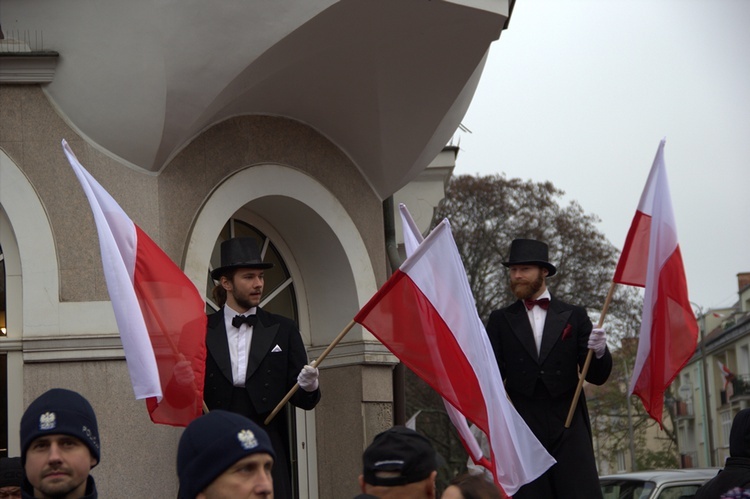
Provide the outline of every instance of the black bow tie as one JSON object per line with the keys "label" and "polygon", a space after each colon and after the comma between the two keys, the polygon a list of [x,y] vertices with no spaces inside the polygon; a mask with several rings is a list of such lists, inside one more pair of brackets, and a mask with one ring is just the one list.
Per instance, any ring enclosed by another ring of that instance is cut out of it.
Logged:
{"label": "black bow tie", "polygon": [[236,315],[232,320],[232,325],[239,329],[243,323],[248,325],[248,327],[252,327],[256,325],[257,321],[257,316],[253,314],[248,316],[242,315]]}
{"label": "black bow tie", "polygon": [[540,306],[542,309],[547,310],[549,306],[549,298],[542,298],[537,300],[533,300],[527,299],[523,301],[527,309],[530,310],[536,305]]}

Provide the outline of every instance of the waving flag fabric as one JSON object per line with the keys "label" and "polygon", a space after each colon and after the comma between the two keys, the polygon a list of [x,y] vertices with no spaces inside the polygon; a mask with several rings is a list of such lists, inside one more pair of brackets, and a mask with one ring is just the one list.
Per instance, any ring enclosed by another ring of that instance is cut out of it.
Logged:
{"label": "waving flag fabric", "polygon": [[[491,470],[492,466],[484,456],[480,445],[470,428],[465,417],[447,400],[443,399],[444,406],[450,419],[457,431],[464,447],[474,463],[484,466]],[[399,210],[401,215],[405,250],[407,257],[413,254],[424,239],[416,225],[407,208],[404,204],[399,204]]]}
{"label": "waving flag fabric", "polygon": [[662,420],[664,392],[693,354],[697,345],[698,327],[689,302],[686,279],[676,229],[664,160],[664,140],[662,140],[657,152],[615,272],[614,282],[643,287],[645,291],[638,350],[629,390],[640,397],[647,412],[661,425]]}
{"label": "waving flag fabric", "polygon": [[473,296],[447,220],[443,220],[421,243],[354,319],[370,331],[406,365],[440,394],[447,401],[488,435],[491,449],[491,466],[497,482],[507,494],[512,495],[524,484],[534,480],[555,463],[511,405],[505,394],[499,370],[483,326],[477,314]]}
{"label": "waving flag fabric", "polygon": [[[202,413],[204,372],[206,354],[205,345],[206,319],[204,302],[194,285],[172,261],[127,215],[116,202],[80,163],[65,140],[62,140],[63,149],[89,201],[97,228],[104,271],[108,290],[113,307],[136,399],[145,399],[151,419],[155,423],[185,426]],[[172,379],[175,363],[189,360],[195,378],[192,385],[182,387]]]}

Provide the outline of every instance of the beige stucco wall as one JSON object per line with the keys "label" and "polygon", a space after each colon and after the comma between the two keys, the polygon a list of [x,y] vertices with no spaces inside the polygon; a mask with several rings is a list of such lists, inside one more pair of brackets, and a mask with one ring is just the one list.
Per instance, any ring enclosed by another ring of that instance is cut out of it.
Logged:
{"label": "beige stucco wall", "polygon": [[145,498],[176,497],[177,493],[175,467],[177,445],[182,429],[151,423],[143,401],[134,400],[125,361],[99,361],[26,364],[24,368],[24,407],[49,388],[63,387],[77,391],[89,400],[97,415],[101,445],[101,462],[93,471],[100,497],[116,498],[139,497]]}
{"label": "beige stucco wall", "polygon": [[[108,298],[99,255],[98,240],[89,205],[59,145],[66,138],[79,160],[125,210],[180,266],[190,245],[191,229],[205,202],[221,182],[242,170],[265,164],[282,165],[308,175],[335,196],[358,231],[366,249],[367,270],[379,286],[387,278],[381,204],[347,156],[327,139],[305,125],[278,117],[250,116],[231,118],[196,137],[158,176],[122,164],[88,143],[58,114],[39,86],[0,85],[0,148],[21,171],[35,191],[46,214],[53,237],[59,284],[59,296],[54,298],[62,304],[82,304],[79,322],[87,323],[87,310],[96,308],[102,331],[89,322],[80,335],[75,325],[53,334],[35,335],[23,330],[23,406],[47,389],[58,385],[82,392],[97,410],[103,443],[102,462],[94,471],[102,497],[172,497],[176,496],[175,453],[180,430],[151,424],[142,401],[135,402],[114,326],[106,306]],[[323,399],[316,410],[317,467],[320,497],[346,497],[356,495],[361,451],[376,433],[391,425],[391,358],[385,353],[370,365],[341,358],[322,368]],[[341,351],[359,351],[378,342],[356,330]],[[333,335],[346,324],[332,324],[321,337]],[[304,283],[315,292],[326,289],[326,282]],[[314,334],[312,340],[317,354],[326,343]],[[23,407],[11,407],[11,412],[20,413]],[[326,301],[325,292],[315,299]],[[306,243],[315,246],[315,238]]]}

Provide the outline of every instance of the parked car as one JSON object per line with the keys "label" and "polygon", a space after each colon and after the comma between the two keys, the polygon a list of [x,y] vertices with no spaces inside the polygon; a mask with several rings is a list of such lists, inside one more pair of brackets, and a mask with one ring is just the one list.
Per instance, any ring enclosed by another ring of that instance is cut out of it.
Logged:
{"label": "parked car", "polygon": [[720,468],[691,468],[687,469],[656,470],[632,472],[601,476],[600,481],[604,499],[686,499],[693,498],[699,487],[717,474]]}

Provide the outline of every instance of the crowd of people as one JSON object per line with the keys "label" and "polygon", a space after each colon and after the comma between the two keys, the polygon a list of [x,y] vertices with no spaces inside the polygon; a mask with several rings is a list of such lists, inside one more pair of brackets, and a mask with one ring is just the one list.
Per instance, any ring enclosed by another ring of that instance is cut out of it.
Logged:
{"label": "crowd of people", "polygon": [[[222,308],[208,320],[204,398],[210,411],[189,423],[178,443],[176,471],[179,483],[178,499],[267,498],[291,498],[290,461],[287,455],[288,437],[283,423],[264,424],[265,418],[295,383],[301,388],[289,402],[305,410],[313,409],[321,398],[318,370],[307,364],[307,355],[299,332],[291,320],[262,310],[259,305],[263,290],[265,264],[253,238],[234,238],[221,244],[221,266],[211,274],[218,283],[215,293]],[[592,446],[590,425],[584,397],[577,402],[570,427],[563,426],[586,356],[594,354],[586,379],[593,384],[605,383],[613,366],[604,329],[594,328],[584,308],[568,304],[551,295],[546,283],[558,270],[549,260],[547,244],[537,240],[519,239],[512,241],[508,262],[510,286],[518,301],[491,314],[486,331],[512,404],[544,447],[558,461],[546,473],[520,488],[513,498],[588,499],[602,498]],[[100,461],[100,442],[96,415],[90,403],[79,393],[56,387],[36,398],[23,413],[20,430],[21,457],[0,460],[0,498],[92,499],[98,495],[92,470]],[[429,440],[410,428],[395,426],[378,434],[363,453],[358,499],[498,499],[505,495],[488,474],[475,471],[455,477],[443,492],[436,490],[437,455]],[[735,417],[730,439],[730,457],[723,472],[699,491],[698,498],[744,497],[743,487],[750,482],[750,408]],[[192,370],[183,365],[175,368],[176,383],[186,386],[193,385]]]}
{"label": "crowd of people", "polygon": [[[32,402],[23,415],[21,423],[21,457],[0,459],[0,498],[97,499],[98,493],[95,480],[90,471],[100,462],[101,450],[97,418],[91,405],[80,393],[56,387],[44,393]],[[176,471],[179,483],[178,499],[273,498],[275,493],[272,472],[277,456],[269,436],[260,426],[244,416],[224,410],[214,410],[192,421],[183,432],[178,445]],[[436,499],[437,454],[429,440],[414,430],[401,426],[394,426],[376,436],[362,455],[363,470],[358,482],[363,493],[356,498],[389,498]],[[442,495],[442,499],[500,499],[500,493],[493,483],[478,475],[464,475],[456,478]]]}

